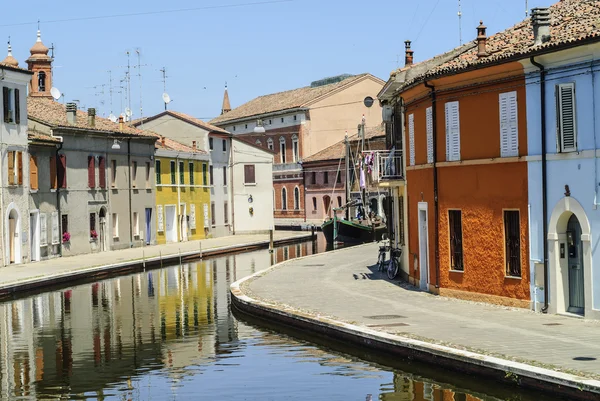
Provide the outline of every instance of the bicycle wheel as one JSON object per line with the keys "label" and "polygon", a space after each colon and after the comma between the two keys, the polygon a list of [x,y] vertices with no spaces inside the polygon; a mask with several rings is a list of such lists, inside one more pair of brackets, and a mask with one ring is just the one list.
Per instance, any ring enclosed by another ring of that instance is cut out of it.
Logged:
{"label": "bicycle wheel", "polygon": [[383,271],[385,266],[385,252],[381,252],[379,253],[378,262],[378,269],[379,271]]}
{"label": "bicycle wheel", "polygon": [[392,257],[389,262],[387,268],[387,275],[388,279],[392,280],[395,278],[398,273],[399,266],[398,265],[398,261],[393,257]]}

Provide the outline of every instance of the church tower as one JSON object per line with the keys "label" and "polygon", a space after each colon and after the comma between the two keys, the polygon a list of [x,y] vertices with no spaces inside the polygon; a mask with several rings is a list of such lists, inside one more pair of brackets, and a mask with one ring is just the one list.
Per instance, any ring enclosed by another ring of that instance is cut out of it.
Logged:
{"label": "church tower", "polygon": [[34,73],[29,86],[29,96],[52,98],[50,91],[52,87],[52,58],[48,55],[49,49],[42,43],[40,30],[37,30],[37,41],[30,50],[30,57],[26,60],[28,65],[28,69]]}
{"label": "church tower", "polygon": [[12,48],[9,40],[8,45],[8,53],[7,57],[0,63],[10,67],[14,67],[17,68],[18,66],[18,61],[13,57],[12,52]]}
{"label": "church tower", "polygon": [[222,115],[232,110],[231,109],[228,93],[227,89],[227,85],[226,83],[225,88],[223,101],[221,115]]}

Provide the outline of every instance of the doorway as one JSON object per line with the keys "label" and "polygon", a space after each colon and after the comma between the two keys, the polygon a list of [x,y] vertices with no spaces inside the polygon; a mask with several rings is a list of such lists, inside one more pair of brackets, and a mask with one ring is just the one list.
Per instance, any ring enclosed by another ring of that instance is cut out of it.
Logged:
{"label": "doorway", "polygon": [[107,250],[106,237],[106,208],[102,207],[99,212],[99,242],[100,252],[103,252]]}
{"label": "doorway", "polygon": [[428,227],[427,204],[426,202],[420,202],[418,205],[419,212],[418,216],[419,250],[419,262],[420,284],[420,290],[428,290],[429,274],[428,276],[429,268],[428,258],[429,254],[428,233]]}
{"label": "doorway", "polygon": [[30,230],[29,228],[30,236],[30,249],[31,261],[40,261],[40,231],[39,214],[38,210],[30,212]]}
{"label": "doorway", "polygon": [[150,246],[152,233],[151,230],[152,208],[146,208],[145,211],[145,236],[146,244]]}
{"label": "doorway", "polygon": [[323,204],[324,212],[324,216],[331,217],[331,213],[330,207],[331,201],[329,196],[327,195],[326,194],[323,198]]}
{"label": "doorway", "polygon": [[21,247],[20,240],[21,238],[19,234],[21,230],[21,226],[20,215],[14,204],[10,204],[8,208],[6,227],[7,231],[6,246],[8,250],[8,260],[10,264],[18,264],[22,262],[21,257]]}
{"label": "doorway", "polygon": [[569,312],[583,315],[585,310],[585,301],[584,290],[585,292],[584,279],[583,246],[581,241],[582,231],[580,223],[574,213],[569,219],[567,226],[567,231],[568,273],[569,305],[567,311]]}
{"label": "doorway", "polygon": [[166,242],[177,242],[177,209],[175,205],[165,205],[166,230]]}
{"label": "doorway", "polygon": [[179,223],[179,229],[181,234],[180,237],[182,242],[188,240],[187,223],[186,214],[186,205],[187,204],[184,203],[180,204]]}

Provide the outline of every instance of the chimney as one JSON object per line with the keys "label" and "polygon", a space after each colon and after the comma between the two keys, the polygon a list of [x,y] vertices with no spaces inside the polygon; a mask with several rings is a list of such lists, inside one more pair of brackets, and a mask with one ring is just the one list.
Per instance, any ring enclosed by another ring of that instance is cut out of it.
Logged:
{"label": "chimney", "polygon": [[122,131],[124,127],[124,121],[123,116],[119,116],[119,130]]}
{"label": "chimney", "polygon": [[197,145],[196,141],[192,141],[192,147],[194,151],[197,149]]}
{"label": "chimney", "polygon": [[533,8],[531,18],[534,36],[534,41],[533,46],[540,45],[547,42],[551,40],[550,27],[550,12],[548,8]]}
{"label": "chimney", "polygon": [[480,58],[488,56],[490,54],[487,52],[486,45],[487,40],[486,33],[486,29],[487,27],[483,25],[483,23],[480,19],[480,23],[477,29],[477,42],[478,48],[477,57]]}
{"label": "chimney", "polygon": [[413,55],[414,51],[412,50],[411,49],[411,40],[407,40],[403,43],[405,43],[405,67],[411,66],[413,63]]}
{"label": "chimney", "polygon": [[66,106],[66,111],[67,123],[71,125],[75,125],[77,122],[76,117],[77,107],[75,103],[67,103]]}
{"label": "chimney", "polygon": [[95,120],[96,112],[95,108],[88,108],[88,125],[91,127],[95,127]]}
{"label": "chimney", "polygon": [[161,136],[161,143],[164,148],[165,145],[165,137],[163,136]]}

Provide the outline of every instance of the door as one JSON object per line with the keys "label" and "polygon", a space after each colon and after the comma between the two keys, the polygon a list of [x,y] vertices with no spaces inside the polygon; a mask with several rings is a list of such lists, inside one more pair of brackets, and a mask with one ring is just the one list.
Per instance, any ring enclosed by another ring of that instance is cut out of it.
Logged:
{"label": "door", "polygon": [[152,208],[146,208],[145,211],[145,233],[146,243],[148,246],[151,242],[151,224]]}
{"label": "door", "polygon": [[9,217],[9,259],[10,263],[15,263],[16,259],[15,239],[16,231],[16,220],[13,216]]}
{"label": "door", "polygon": [[30,212],[30,249],[31,261],[40,261],[40,237],[39,216],[39,212]]}
{"label": "door", "polygon": [[99,214],[99,240],[100,250],[101,252],[106,251],[107,248],[106,243],[106,210],[105,208],[101,208]]}
{"label": "door", "polygon": [[581,240],[582,229],[577,218],[573,213],[568,222],[567,230],[568,264],[569,274],[568,272],[569,286],[569,303],[568,312],[580,314],[584,314],[584,307],[585,303],[584,292],[584,276],[583,253],[583,248]]}
{"label": "door", "polygon": [[165,205],[166,225],[166,238],[167,242],[177,242],[177,210],[175,205]]}
{"label": "door", "polygon": [[428,234],[427,209],[427,203],[423,204],[425,205],[419,204],[419,260],[420,282],[420,289],[424,290],[428,290],[428,274],[429,270],[428,263]]}
{"label": "door", "polygon": [[186,208],[186,204],[180,204],[179,226],[181,237],[180,235],[181,241],[187,241],[188,239],[186,213],[187,215]]}

